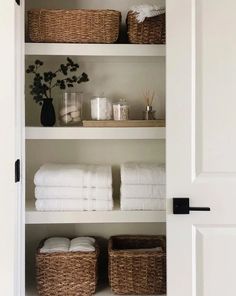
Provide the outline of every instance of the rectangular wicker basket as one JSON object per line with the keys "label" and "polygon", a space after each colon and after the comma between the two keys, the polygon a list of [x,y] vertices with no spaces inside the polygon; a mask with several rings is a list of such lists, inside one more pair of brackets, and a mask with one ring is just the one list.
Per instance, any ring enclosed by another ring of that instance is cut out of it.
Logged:
{"label": "rectangular wicker basket", "polygon": [[[134,295],[147,294],[166,294],[166,241],[164,236],[139,236],[112,236],[109,240],[108,250],[109,258],[109,281],[112,291],[117,294],[136,294]],[[151,250],[145,250],[146,248],[162,247],[162,251],[158,250],[149,251]],[[136,251],[135,249],[145,249]]]}
{"label": "rectangular wicker basket", "polygon": [[63,9],[33,9],[28,11],[28,27],[29,37],[32,42],[65,43],[112,43],[116,42],[118,38],[121,19],[121,14],[119,11],[111,10],[98,10],[76,9],[67,10]]}
{"label": "rectangular wicker basket", "polygon": [[136,18],[136,13],[131,11],[129,11],[127,15],[126,24],[127,22],[127,28],[128,38],[130,43],[139,44],[165,44],[166,38],[165,14],[161,14],[157,16],[146,18],[145,19],[142,23],[139,23]]}
{"label": "rectangular wicker basket", "polygon": [[51,253],[40,253],[39,251],[42,246],[44,241],[42,241],[37,251],[36,258],[36,269],[37,291],[40,296],[78,296],[76,295],[85,296],[89,296],[96,292],[95,291],[97,282],[97,261],[99,253],[98,245],[95,243],[95,252],[83,252]]}

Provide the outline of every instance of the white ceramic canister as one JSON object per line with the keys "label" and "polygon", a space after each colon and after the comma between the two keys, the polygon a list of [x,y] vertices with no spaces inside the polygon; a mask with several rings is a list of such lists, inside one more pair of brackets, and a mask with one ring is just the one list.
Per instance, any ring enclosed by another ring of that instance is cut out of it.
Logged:
{"label": "white ceramic canister", "polygon": [[104,97],[96,97],[98,96],[91,98],[91,116],[92,120],[111,120],[112,118],[112,104],[110,100],[108,98]]}
{"label": "white ceramic canister", "polygon": [[82,112],[83,94],[79,92],[65,92],[62,97],[59,108],[59,118],[60,124],[64,126],[69,125],[80,125],[82,121]]}

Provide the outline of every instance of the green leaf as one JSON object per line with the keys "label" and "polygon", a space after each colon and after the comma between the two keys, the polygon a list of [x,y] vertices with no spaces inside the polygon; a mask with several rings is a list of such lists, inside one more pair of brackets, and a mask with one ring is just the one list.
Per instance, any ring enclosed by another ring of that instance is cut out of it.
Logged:
{"label": "green leaf", "polygon": [[62,73],[66,76],[67,74],[67,67],[65,65],[61,64],[61,69]]}
{"label": "green leaf", "polygon": [[69,64],[73,65],[74,64],[72,60],[72,58],[71,60],[68,56],[67,58],[67,62],[68,60]]}

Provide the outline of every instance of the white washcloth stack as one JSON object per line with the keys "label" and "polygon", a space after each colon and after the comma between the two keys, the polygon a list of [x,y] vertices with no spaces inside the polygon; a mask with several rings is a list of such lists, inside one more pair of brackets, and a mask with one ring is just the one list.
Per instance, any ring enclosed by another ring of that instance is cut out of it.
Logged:
{"label": "white washcloth stack", "polygon": [[70,164],[53,164],[49,163],[42,166],[40,168],[36,173],[34,179],[35,186],[36,209],[40,211],[104,211],[113,209],[112,188],[112,177],[111,166],[105,165],[92,165]]}
{"label": "white washcloth stack", "polygon": [[46,239],[43,246],[40,250],[40,253],[45,253],[66,252],[91,252],[95,251],[95,239],[91,237],[78,237],[71,240],[67,238],[63,237],[53,237]]}
{"label": "white washcloth stack", "polygon": [[151,164],[143,163],[126,163],[121,165],[121,210],[165,210],[166,206],[166,188],[165,173],[165,169],[164,165]]}

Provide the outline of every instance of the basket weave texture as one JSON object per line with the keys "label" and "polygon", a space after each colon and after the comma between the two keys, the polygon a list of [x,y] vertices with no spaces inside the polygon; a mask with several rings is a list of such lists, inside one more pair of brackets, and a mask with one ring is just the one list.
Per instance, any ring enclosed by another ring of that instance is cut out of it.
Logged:
{"label": "basket weave texture", "polygon": [[28,25],[29,37],[32,42],[65,43],[112,43],[116,42],[118,38],[121,19],[121,14],[119,11],[111,10],[97,10],[75,9],[71,10],[41,9],[33,9],[28,11]]}
{"label": "basket weave texture", "polygon": [[[108,247],[109,257],[109,281],[112,291],[117,294],[132,294],[136,295],[166,294],[166,243],[165,236],[138,236],[114,236],[110,238]],[[134,251],[134,249],[141,249],[157,247],[158,246],[162,247],[162,251],[155,250],[153,251]]]}
{"label": "basket weave texture", "polygon": [[161,14],[157,16],[148,18],[144,18],[146,19],[141,23],[138,23],[137,19],[136,21],[136,13],[131,11],[129,11],[127,15],[127,20],[126,18],[127,26],[127,30],[129,41],[130,43],[139,44],[165,44],[166,38],[165,18],[165,14]]}
{"label": "basket weave texture", "polygon": [[97,244],[95,244],[95,252],[79,252],[57,253],[39,253],[39,249],[43,246],[43,242],[41,242],[36,255],[36,270],[37,288],[39,296],[89,296],[96,292],[95,291],[97,282],[97,259],[99,254],[99,250]]}

